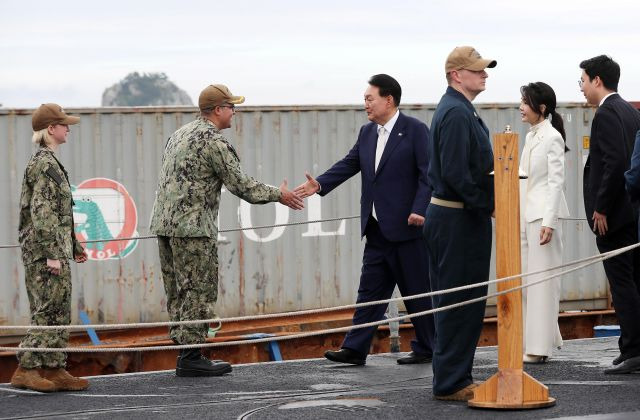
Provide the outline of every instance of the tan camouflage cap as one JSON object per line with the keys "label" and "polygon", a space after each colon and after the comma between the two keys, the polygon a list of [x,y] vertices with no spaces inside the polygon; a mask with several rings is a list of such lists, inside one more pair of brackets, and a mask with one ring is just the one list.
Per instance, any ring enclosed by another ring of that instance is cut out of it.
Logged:
{"label": "tan camouflage cap", "polygon": [[207,87],[200,93],[199,100],[199,106],[200,110],[211,108],[225,103],[234,104],[242,104],[245,100],[245,96],[234,96],[226,86],[221,84],[212,84]]}
{"label": "tan camouflage cap", "polygon": [[35,132],[46,128],[50,125],[60,124],[69,125],[73,125],[81,122],[79,117],[67,115],[64,111],[61,106],[53,103],[46,103],[48,104],[43,104],[32,114],[32,127]]}
{"label": "tan camouflage cap", "polygon": [[445,66],[445,74],[455,70],[460,70],[464,69],[472,71],[479,71],[488,68],[492,68],[497,65],[497,61],[489,59],[483,59],[477,51],[473,47],[467,46],[460,46],[462,47],[457,47],[451,52],[447,58]]}

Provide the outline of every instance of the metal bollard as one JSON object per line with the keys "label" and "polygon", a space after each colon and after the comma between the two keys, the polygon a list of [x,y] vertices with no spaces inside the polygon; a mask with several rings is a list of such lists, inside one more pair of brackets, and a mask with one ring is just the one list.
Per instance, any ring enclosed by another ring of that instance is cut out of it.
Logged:
{"label": "metal bollard", "polygon": [[[399,321],[394,321],[389,323],[390,333],[390,352],[395,353],[400,352],[400,344],[399,325]],[[395,318],[399,316],[398,305],[396,301],[389,303],[387,310],[387,318]],[[392,298],[395,298],[399,296],[398,289],[396,286],[392,295]]]}

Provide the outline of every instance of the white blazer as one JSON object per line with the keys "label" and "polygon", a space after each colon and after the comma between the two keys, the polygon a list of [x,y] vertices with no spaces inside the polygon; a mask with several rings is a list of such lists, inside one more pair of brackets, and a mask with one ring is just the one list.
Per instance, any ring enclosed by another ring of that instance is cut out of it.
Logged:
{"label": "white blazer", "polygon": [[528,223],[542,218],[542,226],[557,229],[559,217],[569,217],[569,212],[563,189],[565,180],[565,144],[559,132],[552,126],[550,121],[546,119],[532,127],[527,135],[520,163],[520,171],[529,177],[521,181],[521,193],[520,197],[521,211],[521,222]]}

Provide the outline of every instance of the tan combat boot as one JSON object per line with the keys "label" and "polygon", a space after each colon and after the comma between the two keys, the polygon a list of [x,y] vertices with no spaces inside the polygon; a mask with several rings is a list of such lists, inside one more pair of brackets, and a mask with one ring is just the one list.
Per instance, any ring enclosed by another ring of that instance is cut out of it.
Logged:
{"label": "tan combat boot", "polygon": [[44,377],[53,383],[58,391],[79,391],[87,389],[90,383],[85,379],[73,376],[63,368],[46,368],[42,370]]}
{"label": "tan combat boot", "polygon": [[38,369],[26,369],[19,367],[14,373],[11,379],[11,385],[17,388],[29,389],[42,392],[53,392],[57,390],[56,385],[51,381],[41,376]]}
{"label": "tan combat boot", "polygon": [[474,398],[474,389],[478,387],[478,384],[473,383],[452,394],[443,396],[435,396],[435,399],[439,400],[452,401],[467,401]]}

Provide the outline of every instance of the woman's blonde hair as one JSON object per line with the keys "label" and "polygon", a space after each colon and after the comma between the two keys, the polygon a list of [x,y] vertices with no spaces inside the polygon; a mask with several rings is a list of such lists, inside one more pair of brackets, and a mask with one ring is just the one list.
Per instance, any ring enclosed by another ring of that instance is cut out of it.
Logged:
{"label": "woman's blonde hair", "polygon": [[32,142],[42,147],[46,147],[47,145],[53,141],[50,134],[48,132],[48,127],[41,130],[35,131],[34,132],[32,138]]}

